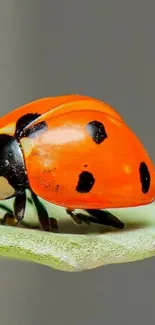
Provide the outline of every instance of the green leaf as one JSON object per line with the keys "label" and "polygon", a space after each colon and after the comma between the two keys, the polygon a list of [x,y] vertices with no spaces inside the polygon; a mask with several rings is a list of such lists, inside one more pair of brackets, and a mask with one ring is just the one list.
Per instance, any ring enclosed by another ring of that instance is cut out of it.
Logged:
{"label": "green leaf", "polygon": [[[132,262],[148,258],[155,255],[155,203],[146,206],[134,208],[109,210],[126,224],[125,229],[117,231],[111,228],[95,225],[88,226],[84,225],[77,226],[72,222],[71,218],[67,216],[63,208],[57,207],[41,200],[44,205],[48,208],[49,215],[56,217],[60,226],[60,233],[49,233],[41,231],[38,229],[28,229],[24,227],[37,228],[38,222],[35,209],[29,199],[27,206],[24,222],[20,227],[0,226],[0,256],[3,257],[13,258],[30,261],[46,265],[53,268],[66,271],[80,271],[110,264],[119,263]],[[12,209],[13,201],[9,200],[6,205],[3,201],[0,210],[1,218],[4,214],[5,207]]]}

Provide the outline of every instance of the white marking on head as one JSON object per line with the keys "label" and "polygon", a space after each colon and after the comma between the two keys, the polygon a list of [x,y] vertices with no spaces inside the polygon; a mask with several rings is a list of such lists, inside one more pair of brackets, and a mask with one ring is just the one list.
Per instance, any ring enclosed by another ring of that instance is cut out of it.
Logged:
{"label": "white marking on head", "polygon": [[2,176],[0,176],[0,200],[4,200],[14,195],[15,193],[15,189],[11,186],[6,178]]}
{"label": "white marking on head", "polygon": [[8,124],[10,125],[6,125],[5,127],[0,128],[0,134],[5,134],[13,136],[15,132],[16,126],[15,124]]}

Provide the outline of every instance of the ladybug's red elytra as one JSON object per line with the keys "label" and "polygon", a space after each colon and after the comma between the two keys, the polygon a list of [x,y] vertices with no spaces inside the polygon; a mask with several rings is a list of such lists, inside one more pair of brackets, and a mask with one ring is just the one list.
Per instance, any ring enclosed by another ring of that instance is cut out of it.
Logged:
{"label": "ladybug's red elytra", "polygon": [[[30,189],[35,204],[38,197],[57,205],[64,207],[69,215],[79,224],[83,220],[112,226],[118,228],[123,228],[125,224],[104,209],[139,206],[151,203],[155,198],[155,170],[152,162],[140,141],[127,125],[120,115],[112,107],[97,99],[78,95],[68,95],[50,98],[43,98],[23,106],[2,117],[0,121],[0,201],[15,197],[13,216],[5,216],[3,223],[12,224],[17,224],[23,220],[26,206],[26,189]],[[52,231],[47,212],[38,210],[38,215],[41,226],[44,230]],[[75,209],[82,209],[89,213],[88,219],[80,214],[75,214]]]}

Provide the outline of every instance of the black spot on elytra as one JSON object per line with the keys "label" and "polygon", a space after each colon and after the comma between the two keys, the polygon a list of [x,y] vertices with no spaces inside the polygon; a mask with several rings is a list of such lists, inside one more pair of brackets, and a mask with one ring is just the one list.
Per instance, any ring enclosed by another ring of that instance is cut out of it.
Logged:
{"label": "black spot on elytra", "polygon": [[30,123],[34,121],[41,116],[41,114],[35,113],[29,113],[24,115],[20,118],[19,118],[16,124],[16,127],[15,136],[18,140],[22,137],[22,133],[23,133],[25,127],[27,127]]}
{"label": "black spot on elytra", "polygon": [[142,191],[143,193],[147,193],[149,191],[151,178],[150,175],[148,168],[145,162],[141,162],[140,165],[139,170],[140,176],[140,180],[142,188]]}
{"label": "black spot on elytra", "polygon": [[38,136],[42,133],[48,130],[48,127],[45,121],[41,121],[43,122],[40,122],[36,124],[31,127],[28,128],[23,131],[22,136],[23,137],[27,137],[34,138]]}
{"label": "black spot on elytra", "polygon": [[88,132],[92,139],[96,144],[100,144],[101,143],[107,138],[107,134],[104,126],[101,122],[97,121],[92,121],[88,123],[86,127],[87,132]]}
{"label": "black spot on elytra", "polygon": [[84,164],[83,167],[86,167],[84,168],[88,167],[88,164]]}
{"label": "black spot on elytra", "polygon": [[79,178],[78,183],[76,187],[76,191],[80,193],[86,193],[90,192],[90,191],[92,188],[95,182],[95,179],[93,175],[92,174],[92,173],[85,171],[83,171],[79,176]]}

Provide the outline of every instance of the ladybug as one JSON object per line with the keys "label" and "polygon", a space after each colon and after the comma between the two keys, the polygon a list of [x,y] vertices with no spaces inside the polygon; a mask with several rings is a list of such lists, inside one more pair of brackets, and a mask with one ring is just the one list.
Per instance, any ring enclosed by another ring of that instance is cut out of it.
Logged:
{"label": "ladybug", "polygon": [[[0,200],[5,200],[14,197],[14,209],[13,214],[5,215],[2,223],[16,225],[23,220],[26,206],[26,189],[30,190],[36,207],[39,201],[38,197],[57,205],[63,206],[76,223],[91,222],[112,226],[121,230],[125,224],[105,209],[140,206],[150,203],[155,199],[155,170],[152,162],[140,141],[128,126],[118,112],[109,105],[97,99],[78,95],[68,95],[63,96],[40,99],[19,108],[7,114],[0,119]],[[38,208],[38,216],[42,229],[49,231],[57,227],[57,223],[51,222],[52,218],[48,218],[48,214],[46,210]],[[88,212],[89,216],[79,213],[75,213],[76,208]]]}

